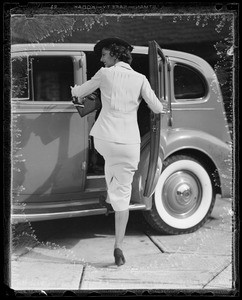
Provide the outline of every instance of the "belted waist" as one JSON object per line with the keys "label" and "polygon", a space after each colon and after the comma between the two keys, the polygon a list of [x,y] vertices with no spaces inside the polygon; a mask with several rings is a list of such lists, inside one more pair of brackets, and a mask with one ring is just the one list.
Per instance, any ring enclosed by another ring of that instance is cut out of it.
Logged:
{"label": "belted waist", "polygon": [[103,111],[102,114],[107,117],[121,118],[128,119],[135,119],[137,116],[137,111],[128,112],[118,111],[109,111],[107,112]]}

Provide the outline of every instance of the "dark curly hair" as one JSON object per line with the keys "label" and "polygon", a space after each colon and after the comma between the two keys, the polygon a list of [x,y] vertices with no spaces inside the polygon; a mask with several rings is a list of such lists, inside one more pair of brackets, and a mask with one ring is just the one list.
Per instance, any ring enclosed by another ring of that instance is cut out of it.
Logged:
{"label": "dark curly hair", "polygon": [[103,48],[110,51],[110,56],[114,56],[121,61],[125,62],[126,63],[131,64],[132,60],[132,57],[130,49],[127,48],[127,47],[113,43],[114,44],[108,45],[110,46],[106,46]]}

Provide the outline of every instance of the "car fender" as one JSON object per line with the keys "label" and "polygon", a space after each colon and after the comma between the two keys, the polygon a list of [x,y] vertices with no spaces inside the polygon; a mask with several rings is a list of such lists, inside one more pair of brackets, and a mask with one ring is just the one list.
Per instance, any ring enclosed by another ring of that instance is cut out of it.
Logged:
{"label": "car fender", "polygon": [[[183,151],[190,151],[191,156],[193,151],[197,153],[202,153],[210,159],[214,164],[218,172],[221,185],[221,197],[231,197],[232,193],[232,149],[230,143],[226,143],[215,137],[207,133],[195,130],[181,129],[170,130],[170,129],[162,133],[160,144],[160,153],[164,153],[164,159]],[[148,210],[152,204],[152,196],[148,198],[143,196],[143,192],[148,169],[149,157],[149,134],[147,134],[142,138],[141,149],[141,154],[139,166],[134,176],[132,188],[132,194],[131,198],[133,203],[145,203]],[[160,174],[156,174],[155,182],[158,181]]]}
{"label": "car fender", "polygon": [[226,143],[215,137],[207,133],[202,131],[183,129],[176,129],[174,130],[169,130],[161,142],[165,140],[166,145],[161,144],[161,146],[164,150],[164,158],[171,156],[178,152],[188,150],[193,151],[200,152],[206,155],[213,162],[216,167],[220,179],[221,187],[221,192],[223,197],[231,197],[232,193],[232,149],[231,144],[229,141]]}

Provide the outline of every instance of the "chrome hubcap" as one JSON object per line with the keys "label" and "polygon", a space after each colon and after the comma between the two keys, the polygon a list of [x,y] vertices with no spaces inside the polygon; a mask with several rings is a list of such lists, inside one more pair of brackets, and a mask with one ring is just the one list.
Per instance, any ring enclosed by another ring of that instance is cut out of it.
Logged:
{"label": "chrome hubcap", "polygon": [[192,193],[191,188],[188,184],[184,183],[185,184],[182,184],[178,187],[177,192],[177,201],[182,204],[187,204],[185,203],[189,202],[190,198]]}
{"label": "chrome hubcap", "polygon": [[163,187],[162,194],[162,200],[165,208],[168,213],[174,217],[179,218],[185,218],[193,214],[197,209],[200,204],[201,200],[202,192],[201,186],[198,179],[195,174],[189,171],[179,171],[170,175],[165,182]]}

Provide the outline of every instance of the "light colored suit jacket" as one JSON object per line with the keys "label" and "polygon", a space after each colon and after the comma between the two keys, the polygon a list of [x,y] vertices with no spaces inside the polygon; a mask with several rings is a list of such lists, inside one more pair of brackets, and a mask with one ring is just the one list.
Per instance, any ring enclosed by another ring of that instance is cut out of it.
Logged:
{"label": "light colored suit jacket", "polygon": [[88,95],[100,87],[101,93],[102,108],[97,120],[91,130],[90,135],[100,139],[118,143],[133,144],[140,143],[140,134],[137,121],[137,111],[142,97],[146,102],[151,110],[156,113],[161,113],[164,108],[152,89],[147,79],[144,75],[133,70],[129,64],[122,62],[118,62],[114,66],[107,68],[101,68],[92,78],[81,85],[72,88],[72,96],[83,97]]}

